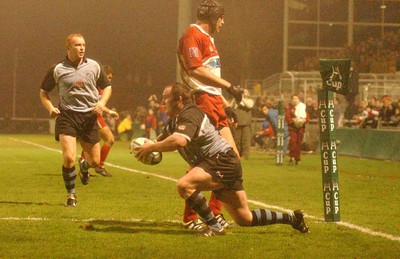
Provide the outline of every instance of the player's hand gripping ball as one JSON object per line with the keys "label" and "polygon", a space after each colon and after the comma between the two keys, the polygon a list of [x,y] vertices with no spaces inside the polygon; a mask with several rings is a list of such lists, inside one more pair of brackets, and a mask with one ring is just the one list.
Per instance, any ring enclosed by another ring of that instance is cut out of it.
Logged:
{"label": "player's hand gripping ball", "polygon": [[[145,164],[152,165],[154,165],[160,163],[162,159],[162,153],[158,152],[152,152],[148,154],[142,159],[140,160],[139,161]],[[145,143],[153,143],[155,142],[151,140],[144,137],[140,137],[132,140],[130,146],[131,153],[135,155],[136,157],[137,149],[137,148],[141,146]]]}

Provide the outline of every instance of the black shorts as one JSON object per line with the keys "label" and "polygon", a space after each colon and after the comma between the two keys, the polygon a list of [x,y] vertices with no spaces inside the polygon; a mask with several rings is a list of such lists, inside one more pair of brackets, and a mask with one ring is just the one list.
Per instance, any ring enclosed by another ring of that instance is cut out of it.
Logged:
{"label": "black shorts", "polygon": [[243,183],[242,174],[242,169],[239,157],[237,155],[231,148],[226,152],[221,152],[209,158],[207,158],[198,165],[197,166],[203,169],[212,176],[216,180],[221,182],[226,186],[222,189],[214,191],[218,196],[218,191],[222,190],[226,190],[239,191],[244,189],[242,183]]}
{"label": "black shorts", "polygon": [[91,112],[84,112],[86,113],[71,111],[73,110],[59,110],[61,111],[60,115],[56,117],[55,132],[55,139],[59,142],[59,135],[62,134],[72,136],[81,139],[86,142],[94,144],[99,142],[99,128],[97,122],[97,115]]}

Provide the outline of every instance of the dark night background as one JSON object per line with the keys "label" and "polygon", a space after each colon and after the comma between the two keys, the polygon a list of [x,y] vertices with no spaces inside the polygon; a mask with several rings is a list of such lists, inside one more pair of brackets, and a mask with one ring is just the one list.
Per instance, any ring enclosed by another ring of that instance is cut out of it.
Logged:
{"label": "dark night background", "polygon": [[[65,57],[64,38],[71,33],[80,33],[84,35],[87,47],[87,56],[114,67],[113,94],[109,102],[109,107],[115,107],[119,110],[132,109],[139,105],[143,105],[150,94],[155,93],[160,97],[162,86],[176,80],[176,50],[178,35],[178,0],[118,0],[114,1],[94,0],[1,0],[0,5],[1,54],[0,59],[0,117],[12,114],[12,102],[14,79],[14,71],[16,71],[16,117],[31,117],[34,112],[39,117],[46,118],[47,114],[39,99],[39,89],[43,78],[49,67]],[[225,26],[219,36],[215,34],[216,44],[221,56],[223,77],[235,84],[246,78],[263,78],[281,71],[282,63],[282,19],[283,1],[278,0],[268,1],[261,0],[257,1],[227,0],[222,2],[226,9]],[[193,15],[200,0],[193,0],[192,11]]]}

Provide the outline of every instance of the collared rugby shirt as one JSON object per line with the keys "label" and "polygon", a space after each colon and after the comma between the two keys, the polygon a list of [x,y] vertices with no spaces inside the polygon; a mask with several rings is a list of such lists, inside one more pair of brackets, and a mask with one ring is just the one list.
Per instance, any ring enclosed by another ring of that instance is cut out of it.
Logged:
{"label": "collared rugby shirt", "polygon": [[222,89],[204,84],[189,75],[189,70],[193,68],[204,66],[206,68],[213,74],[218,77],[221,77],[221,66],[219,54],[214,44],[214,39],[197,24],[191,24],[189,29],[185,33],[179,41],[178,50],[177,49],[181,77],[183,82],[195,91],[201,90],[213,95],[222,95]]}
{"label": "collared rugby shirt", "polygon": [[42,83],[41,90],[47,92],[52,91],[57,85],[59,94],[59,108],[65,110],[71,110],[79,112],[90,112],[100,99],[98,88],[103,89],[111,85],[101,65],[96,61],[91,59],[85,58],[81,64],[77,68],[66,58],[61,62],[51,67],[51,68],[46,75]]}

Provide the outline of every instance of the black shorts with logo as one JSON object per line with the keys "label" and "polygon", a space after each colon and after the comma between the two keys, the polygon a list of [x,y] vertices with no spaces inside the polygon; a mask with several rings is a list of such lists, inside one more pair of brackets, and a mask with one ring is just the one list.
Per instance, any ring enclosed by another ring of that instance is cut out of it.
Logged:
{"label": "black shorts with logo", "polygon": [[243,183],[242,174],[242,169],[239,157],[237,155],[232,149],[225,152],[221,152],[209,158],[207,158],[198,165],[197,166],[203,169],[218,181],[222,182],[226,186],[222,189],[214,191],[218,196],[218,191],[225,189],[226,190],[238,191],[244,189],[242,183]]}
{"label": "black shorts with logo", "polygon": [[91,112],[78,112],[70,110],[59,110],[61,111],[60,115],[56,117],[55,132],[55,139],[59,142],[59,135],[62,134],[72,136],[81,139],[86,142],[94,144],[99,142],[99,131],[97,121],[97,115]]}

